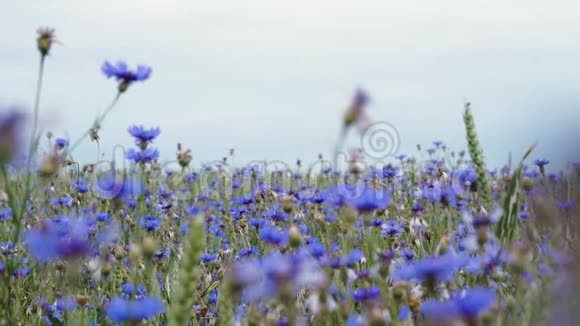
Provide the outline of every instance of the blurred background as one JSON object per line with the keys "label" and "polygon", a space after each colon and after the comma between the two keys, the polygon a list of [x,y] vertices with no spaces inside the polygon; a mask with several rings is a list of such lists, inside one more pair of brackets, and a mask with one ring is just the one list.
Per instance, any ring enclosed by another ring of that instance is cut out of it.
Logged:
{"label": "blurred background", "polygon": [[[306,162],[314,162],[319,152],[330,157],[338,136],[344,112],[356,87],[364,87],[372,98],[367,112],[374,121],[385,121],[397,128],[401,141],[399,153],[414,154],[418,143],[429,149],[433,140],[440,140],[455,150],[465,149],[465,134],[462,119],[463,103],[470,100],[490,170],[506,163],[510,151],[516,160],[536,141],[539,145],[532,158],[545,157],[552,162],[547,169],[559,169],[580,158],[578,125],[580,120],[580,2],[574,0],[548,1],[371,1],[290,1],[92,0],[19,0],[0,3],[2,50],[0,54],[0,104],[19,104],[31,109],[38,66],[35,29],[40,26],[54,27],[61,44],[54,47],[47,61],[41,111],[42,128],[75,141],[115,96],[116,83],[103,77],[99,69],[104,60],[125,60],[130,64],[148,64],[154,68],[151,80],[133,85],[104,123],[101,133],[101,151],[110,157],[114,144],[134,145],[126,130],[129,125],[161,126],[163,132],[156,142],[163,158],[174,159],[177,141],[193,151],[194,165],[226,156],[230,148],[236,148],[236,162],[241,163],[256,159],[275,159],[293,163],[299,157]],[[96,146],[87,139],[74,153],[78,160],[95,160]],[[355,132],[351,134],[346,148],[359,146]]]}

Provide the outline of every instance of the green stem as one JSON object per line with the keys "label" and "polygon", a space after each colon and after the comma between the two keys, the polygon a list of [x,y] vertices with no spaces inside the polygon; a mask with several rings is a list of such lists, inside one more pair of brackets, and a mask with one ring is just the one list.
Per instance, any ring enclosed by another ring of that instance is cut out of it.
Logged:
{"label": "green stem", "polygon": [[119,92],[115,97],[111,103],[107,108],[95,121],[92,127],[87,130],[76,142],[65,151],[64,157],[66,157],[68,153],[71,153],[82,142],[90,133],[93,128],[100,127],[102,123],[108,114],[114,107],[118,101],[122,93]]}
{"label": "green stem", "polygon": [[33,127],[31,135],[31,146],[29,158],[29,168],[30,166],[30,157],[34,152],[35,148],[32,145],[36,137],[38,127],[39,107],[43,80],[44,70],[45,55],[41,55],[40,62],[39,70],[38,74],[36,91],[34,107],[33,123]]}
{"label": "green stem", "polygon": [[[33,126],[31,137],[29,154],[27,158],[27,167],[25,183],[25,191],[23,197],[23,201],[24,203],[31,189],[32,173],[32,157],[36,150],[38,145],[39,137],[37,137],[38,121],[40,100],[43,80],[44,72],[44,66],[46,55],[42,54],[40,60],[39,70],[38,74],[34,107]],[[14,220],[17,225],[17,231],[14,235],[14,245],[17,245],[19,239],[22,214],[22,210],[13,208],[12,207]]]}

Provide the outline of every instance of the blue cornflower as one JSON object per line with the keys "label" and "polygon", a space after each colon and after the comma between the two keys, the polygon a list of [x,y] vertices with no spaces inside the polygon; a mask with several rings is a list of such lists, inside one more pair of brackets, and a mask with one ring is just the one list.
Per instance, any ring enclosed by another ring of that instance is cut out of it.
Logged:
{"label": "blue cornflower", "polygon": [[56,308],[61,311],[72,311],[77,308],[78,304],[76,300],[72,298],[62,298],[64,299],[59,299],[56,303]]}
{"label": "blue cornflower", "polygon": [[[472,257],[465,268],[469,273],[478,275],[483,271],[487,276],[497,271],[501,271],[501,266],[508,261],[509,255],[507,249],[502,249],[496,241],[487,241],[483,247],[484,251],[481,255]],[[476,242],[475,236],[466,238],[464,246],[468,249],[473,249],[478,248],[477,245],[468,244],[469,241]]]}
{"label": "blue cornflower", "polygon": [[557,205],[558,209],[565,211],[570,211],[572,210],[576,207],[576,203],[572,200],[567,200],[569,201],[560,202],[556,202],[556,207]]}
{"label": "blue cornflower", "polygon": [[149,163],[159,158],[159,153],[157,149],[151,148],[147,148],[142,151],[136,151],[133,149],[129,149],[126,154],[126,158],[132,160],[136,163]]}
{"label": "blue cornflower", "polygon": [[100,229],[97,235],[94,239],[90,234],[90,229],[86,219],[82,218],[76,218],[72,219],[64,218],[53,220],[45,220],[44,224],[42,228],[33,228],[25,234],[25,240],[32,255],[42,262],[52,262],[59,258],[78,258],[93,254],[100,244],[102,246],[107,246],[116,240],[117,234],[116,225],[108,226]]}
{"label": "blue cornflower", "polygon": [[253,247],[251,248],[243,248],[239,251],[238,255],[240,258],[247,257],[252,255],[256,256],[259,255],[259,250],[257,247]]}
{"label": "blue cornflower", "polygon": [[280,205],[275,205],[272,210],[271,210],[267,212],[267,216],[274,221],[283,221],[287,220],[288,216],[279,206]]}
{"label": "blue cornflower", "polygon": [[408,248],[406,249],[402,249],[401,251],[401,255],[408,261],[410,261],[414,259],[415,254],[413,250],[414,249]]}
{"label": "blue cornflower", "polygon": [[398,316],[398,320],[401,321],[407,320],[411,315],[411,311],[409,307],[407,306],[401,306]]}
{"label": "blue cornflower", "polygon": [[162,259],[166,259],[170,257],[171,253],[171,248],[168,247],[162,250],[160,249],[156,249],[155,252],[155,261],[158,261]]}
{"label": "blue cornflower", "polygon": [[131,296],[133,295],[135,288],[134,289],[134,284],[130,283],[126,283],[121,285],[121,289],[124,294],[130,297]]}
{"label": "blue cornflower", "polygon": [[385,189],[377,189],[367,188],[358,196],[350,201],[351,205],[355,207],[359,212],[365,213],[369,213],[374,211],[378,209],[382,209],[386,208],[390,201],[390,196],[389,192]]}
{"label": "blue cornflower", "polygon": [[448,321],[462,319],[472,320],[478,317],[493,307],[496,302],[496,294],[495,290],[481,287],[468,289],[463,292],[456,293],[453,298],[447,301],[441,302],[433,300],[428,300],[422,304],[420,312],[428,319],[435,321]]}
{"label": "blue cornflower", "polygon": [[56,138],[55,141],[55,147],[59,149],[63,149],[69,145],[69,141],[63,138]]}
{"label": "blue cornflower", "polygon": [[465,259],[461,256],[450,253],[440,256],[429,256],[417,261],[412,262],[396,271],[396,275],[399,279],[406,280],[413,280],[435,282],[440,282],[445,281],[452,277],[464,263]]}
{"label": "blue cornflower", "polygon": [[161,221],[159,217],[152,215],[146,215],[144,219],[142,219],[141,224],[141,225],[145,230],[150,231],[154,231],[160,228],[161,226]]}
{"label": "blue cornflower", "polygon": [[217,255],[215,254],[213,254],[203,253],[200,259],[201,262],[205,263],[215,261],[217,259]]}
{"label": "blue cornflower", "polygon": [[355,89],[355,93],[352,101],[354,106],[361,106],[361,107],[367,104],[370,100],[369,96],[366,92],[366,91],[361,88]]}
{"label": "blue cornflower", "polygon": [[6,208],[2,210],[0,210],[0,220],[4,222],[12,218],[12,209],[10,208]]}
{"label": "blue cornflower", "polygon": [[19,131],[22,129],[22,124],[24,120],[24,116],[18,109],[11,109],[5,110],[3,107],[0,111],[0,163],[8,162],[11,161],[19,147],[20,137]]}
{"label": "blue cornflower", "polygon": [[361,261],[364,257],[364,254],[362,250],[355,248],[351,250],[350,254],[346,257],[346,261],[345,263],[348,267],[352,267],[357,263]]}
{"label": "blue cornflower", "polygon": [[433,144],[437,148],[441,147],[443,144],[443,142],[441,141],[434,141]]}
{"label": "blue cornflower", "polygon": [[56,208],[56,207],[63,206],[67,207],[72,201],[72,199],[70,197],[66,196],[59,198],[54,198],[54,197],[50,199],[51,204]]}
{"label": "blue cornflower", "polygon": [[383,169],[382,174],[384,178],[391,179],[399,175],[399,168],[393,167],[389,165],[388,166],[384,166]]}
{"label": "blue cornflower", "polygon": [[495,223],[499,221],[503,213],[503,209],[497,207],[490,213],[481,215],[473,216],[469,211],[465,210],[462,212],[462,216],[465,223],[472,226],[476,229],[488,226]]}
{"label": "blue cornflower", "polygon": [[291,290],[290,294],[295,293],[300,290],[306,288],[319,288],[326,283],[326,277],[318,262],[309,256],[304,254],[297,253],[295,254],[271,254],[260,259],[251,259],[241,261],[233,270],[233,278],[237,285],[243,288],[243,295],[248,301],[261,300],[265,298],[280,294],[281,290]]}
{"label": "blue cornflower", "polygon": [[153,128],[147,129],[143,126],[133,126],[129,127],[128,131],[131,136],[135,138],[139,145],[152,143],[151,142],[161,133],[160,128]]}
{"label": "blue cornflower", "polygon": [[107,199],[123,199],[127,201],[142,194],[144,190],[144,186],[141,178],[137,176],[117,173],[116,171],[109,171],[98,176],[94,186],[99,195]]}
{"label": "blue cornflower", "polygon": [[366,315],[355,314],[351,314],[353,315],[350,315],[347,321],[347,326],[363,326],[367,325]]}
{"label": "blue cornflower", "polygon": [[138,322],[149,319],[165,311],[164,305],[161,299],[154,297],[145,297],[138,301],[130,301],[120,297],[112,299],[105,309],[107,315],[112,321],[117,323],[128,322]]}
{"label": "blue cornflower", "polygon": [[87,182],[85,179],[81,179],[77,181],[77,180],[71,182],[71,186],[77,191],[80,193],[87,193],[88,191],[88,187]]}
{"label": "blue cornflower", "polygon": [[148,66],[142,65],[138,65],[136,71],[130,70],[125,62],[119,61],[114,65],[109,62],[110,61],[105,61],[102,66],[101,69],[104,75],[108,78],[114,77],[119,83],[119,93],[125,92],[130,85],[134,82],[148,80],[152,72],[152,68]]}
{"label": "blue cornflower", "polygon": [[372,287],[366,288],[359,288],[355,291],[351,292],[351,296],[355,302],[361,302],[373,300],[379,297],[380,295],[380,289],[375,285],[370,286]]}
{"label": "blue cornflower", "polygon": [[432,183],[427,185],[422,185],[422,197],[429,200],[433,205],[437,202],[441,203],[443,206],[447,206],[456,207],[456,196],[459,192],[457,188],[453,185],[449,186],[445,185],[438,181]]}
{"label": "blue cornflower", "polygon": [[423,213],[425,209],[424,206],[419,203],[415,203],[412,208],[412,210],[414,214],[418,214]]}
{"label": "blue cornflower", "polygon": [[147,292],[146,288],[143,284],[139,284],[141,285],[138,285],[135,297],[137,301],[142,301],[147,296]]}
{"label": "blue cornflower", "polygon": [[325,192],[318,192],[315,194],[310,199],[310,201],[313,203],[319,204],[324,203],[327,198],[327,193]]}
{"label": "blue cornflower", "polygon": [[108,222],[110,219],[110,214],[105,213],[101,212],[97,212],[96,214],[95,212],[95,217],[98,222],[103,222],[101,223]]}
{"label": "blue cornflower", "polygon": [[385,237],[397,237],[401,236],[404,231],[404,229],[402,225],[396,221],[392,220],[390,220],[383,224],[382,223],[382,228],[381,235]]}
{"label": "blue cornflower", "polygon": [[288,243],[288,233],[285,231],[280,231],[275,227],[268,224],[261,228],[259,233],[261,240],[267,243],[280,246]]}
{"label": "blue cornflower", "polygon": [[535,165],[538,166],[540,173],[541,173],[543,177],[545,173],[545,166],[549,164],[550,162],[549,160],[543,159],[538,159],[534,161]]}
{"label": "blue cornflower", "polygon": [[4,242],[0,242],[0,253],[3,255],[8,255],[12,253],[14,249],[14,247],[13,242],[9,240],[10,241]]}
{"label": "blue cornflower", "polygon": [[313,257],[318,258],[322,257],[323,256],[325,252],[325,248],[323,244],[318,241],[312,241],[308,246],[308,250]]}
{"label": "blue cornflower", "polygon": [[545,159],[538,159],[534,161],[534,164],[539,167],[541,168],[550,163],[550,161]]}

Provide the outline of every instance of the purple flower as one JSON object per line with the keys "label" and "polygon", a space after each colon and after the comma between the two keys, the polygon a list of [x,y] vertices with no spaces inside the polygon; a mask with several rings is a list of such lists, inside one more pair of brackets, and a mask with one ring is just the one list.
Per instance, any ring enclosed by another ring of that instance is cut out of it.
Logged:
{"label": "purple flower", "polygon": [[541,168],[550,163],[550,161],[545,159],[538,159],[534,161],[534,164],[539,167]]}
{"label": "purple flower", "polygon": [[142,194],[144,190],[144,186],[140,177],[117,173],[116,171],[108,171],[98,176],[94,186],[99,195],[107,199],[120,199],[129,200]]}
{"label": "purple flower", "polygon": [[133,295],[134,291],[134,284],[132,283],[124,283],[126,284],[122,284],[121,287],[122,292],[126,295],[129,296]]}
{"label": "purple flower", "polygon": [[254,301],[276,296],[289,289],[294,293],[288,293],[293,296],[300,290],[306,288],[319,288],[326,284],[326,277],[318,262],[307,254],[301,253],[293,253],[291,254],[271,254],[260,259],[255,258],[241,261],[234,267],[232,276],[235,283],[243,289],[243,295],[247,300]]}
{"label": "purple flower", "polygon": [[76,189],[79,193],[84,193],[88,192],[88,190],[87,181],[84,179],[80,179],[79,181],[75,180],[71,182],[71,186]]}
{"label": "purple flower", "polygon": [[102,66],[101,69],[104,75],[108,78],[114,77],[119,83],[119,92],[123,92],[134,82],[147,80],[150,76],[152,72],[152,68],[148,66],[142,65],[138,65],[136,70],[129,69],[126,63],[121,61],[117,62],[115,65],[110,63],[109,61],[105,61]]}
{"label": "purple flower", "polygon": [[435,141],[434,140],[433,145],[437,146],[435,147],[438,148],[442,146],[443,144],[443,142],[441,141]]}
{"label": "purple flower", "polygon": [[382,174],[384,178],[391,179],[399,175],[399,168],[394,167],[390,166],[384,166],[383,169]]}
{"label": "purple flower", "polygon": [[569,201],[560,202],[556,202],[556,207],[557,205],[558,209],[565,211],[569,211],[573,210],[576,206],[575,202],[572,200],[567,200]]}
{"label": "purple flower", "polygon": [[348,267],[352,267],[357,263],[361,261],[364,257],[364,254],[361,249],[355,248],[351,250],[350,254],[346,257],[346,261],[345,263]]}
{"label": "purple flower", "polygon": [[538,166],[540,172],[544,177],[545,171],[545,166],[549,164],[551,162],[545,159],[538,159],[534,162],[536,166]]}
{"label": "purple flower", "polygon": [[105,308],[107,316],[115,323],[130,322],[141,322],[139,321],[150,319],[165,311],[164,305],[161,299],[154,297],[145,297],[138,301],[130,301],[120,297],[112,299],[110,303]]}
{"label": "purple flower", "polygon": [[485,227],[495,223],[499,221],[503,214],[503,210],[497,206],[491,213],[474,216],[468,211],[464,210],[462,214],[463,219],[467,225],[472,225],[476,229],[481,227]]}
{"label": "purple flower", "polygon": [[2,210],[0,210],[0,221],[2,221],[4,222],[11,219],[12,217],[12,209],[8,207]]}
{"label": "purple flower", "polygon": [[153,128],[147,129],[143,126],[131,126],[128,130],[129,134],[136,139],[136,140],[139,145],[142,144],[148,144],[152,142],[160,133],[160,128]]}
{"label": "purple flower", "polygon": [[156,230],[160,228],[161,226],[161,221],[159,217],[152,215],[146,215],[141,221],[141,226],[146,230],[151,232]]}
{"label": "purple flower", "polygon": [[369,213],[374,211],[378,209],[382,209],[386,208],[390,201],[390,195],[388,191],[384,189],[377,189],[367,188],[358,196],[351,201],[351,205],[355,207],[359,212],[365,213]]}
{"label": "purple flower", "polygon": [[325,248],[324,245],[317,240],[312,242],[308,245],[308,250],[313,257],[318,258],[322,257],[323,256],[325,252]]}
{"label": "purple flower", "polygon": [[56,148],[61,149],[62,149],[68,146],[69,145],[69,141],[63,138],[59,138],[55,139],[55,144]]}
{"label": "purple flower", "polygon": [[477,288],[468,289],[463,292],[456,293],[452,299],[443,302],[432,300],[428,300],[421,305],[421,313],[428,319],[435,321],[449,321],[463,318],[471,320],[478,317],[493,307],[496,302],[496,294],[495,290],[486,288],[476,287]]}
{"label": "purple flower", "polygon": [[353,106],[360,107],[364,106],[365,105],[369,102],[369,97],[368,95],[363,89],[359,88],[360,89],[356,89],[352,102],[353,102]]}
{"label": "purple flower", "polygon": [[372,286],[368,288],[359,288],[355,291],[351,292],[351,296],[355,302],[361,302],[373,300],[379,297],[380,295],[380,289],[375,285]]}
{"label": "purple flower", "polygon": [[410,308],[407,306],[401,306],[398,316],[398,320],[401,321],[407,320],[411,314]]}
{"label": "purple flower", "polygon": [[75,218],[71,219],[66,218],[48,219],[44,221],[44,225],[40,228],[34,228],[26,233],[24,239],[28,246],[30,253],[38,260],[43,263],[52,262],[60,258],[68,259],[75,258],[80,258],[85,256],[94,254],[99,246],[107,246],[117,239],[117,230],[116,225],[112,225],[99,229],[95,240],[90,235],[90,224],[88,220],[84,218]]}
{"label": "purple flower", "polygon": [[390,220],[383,224],[382,225],[382,230],[381,232],[382,236],[387,237],[393,237],[393,238],[401,236],[404,230],[402,225],[396,221],[392,220]]}
{"label": "purple flower", "polygon": [[157,149],[151,148],[146,148],[145,150],[141,151],[136,151],[133,149],[129,149],[126,154],[126,158],[132,160],[136,163],[149,163],[159,158],[159,153]]}
{"label": "purple flower", "polygon": [[96,214],[95,212],[95,217],[98,222],[108,222],[110,219],[110,214],[105,213],[101,212],[97,212]]}
{"label": "purple flower", "polygon": [[277,205],[275,205],[272,210],[271,210],[267,212],[267,216],[274,221],[284,221],[288,219],[288,215]]}
{"label": "purple flower", "polygon": [[204,263],[215,261],[217,259],[217,255],[215,254],[213,254],[203,253],[201,257],[200,261]]}
{"label": "purple flower", "polygon": [[19,148],[20,136],[19,132],[22,128],[22,124],[24,120],[24,115],[18,109],[11,109],[7,110],[1,109],[0,112],[0,163],[9,162],[15,155],[18,148]]}
{"label": "purple flower", "polygon": [[278,230],[275,226],[270,225],[266,225],[262,228],[261,228],[259,233],[261,240],[269,244],[276,245],[280,246],[288,243],[288,234],[286,231],[282,231]]}
{"label": "purple flower", "polygon": [[417,261],[412,262],[407,265],[402,267],[397,270],[395,275],[402,280],[410,280],[440,282],[450,279],[464,263],[465,261],[464,257],[450,253],[442,256],[429,256]]}

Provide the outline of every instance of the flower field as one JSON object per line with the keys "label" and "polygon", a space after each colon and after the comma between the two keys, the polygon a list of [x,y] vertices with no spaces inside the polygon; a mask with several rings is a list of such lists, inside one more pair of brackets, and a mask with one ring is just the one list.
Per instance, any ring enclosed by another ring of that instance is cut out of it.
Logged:
{"label": "flower field", "polygon": [[[108,117],[115,114],[119,98],[139,93],[139,84],[155,77],[152,67],[105,61],[100,70],[112,82],[113,100],[75,142],[48,133],[38,127],[44,66],[49,64],[57,39],[53,29],[40,29],[37,40],[40,62],[35,105],[30,115],[9,107],[0,110],[0,324],[5,325],[496,325],[573,325],[576,315],[579,232],[580,170],[575,166],[564,172],[550,170],[549,158],[536,158],[533,147],[521,149],[521,155],[504,167],[488,167],[476,131],[476,112],[467,102],[464,109],[465,151],[454,151],[439,140],[406,155],[393,155],[372,164],[356,154],[343,169],[321,156],[314,163],[270,164],[263,161],[234,167],[235,149],[230,150],[229,156],[207,165],[192,161],[192,152],[179,143],[176,153],[160,153],[154,144],[163,135],[163,126],[128,126],[128,134],[116,136],[133,139],[136,146],[125,151],[126,166],[111,164],[105,170],[99,162],[80,164],[73,159],[74,151],[82,141],[99,142],[99,134]],[[368,127],[364,111],[369,95],[358,89],[345,115],[339,146],[348,129]],[[161,157],[174,157],[177,168],[168,168]],[[23,133],[24,126],[32,126],[31,135]]]}

